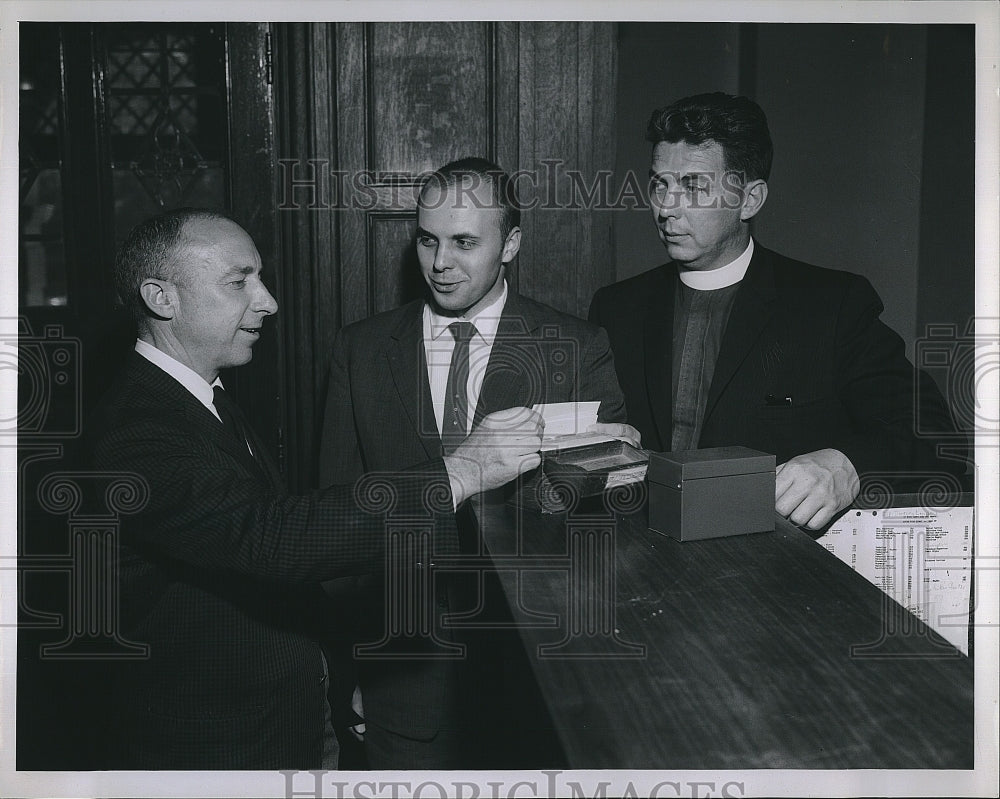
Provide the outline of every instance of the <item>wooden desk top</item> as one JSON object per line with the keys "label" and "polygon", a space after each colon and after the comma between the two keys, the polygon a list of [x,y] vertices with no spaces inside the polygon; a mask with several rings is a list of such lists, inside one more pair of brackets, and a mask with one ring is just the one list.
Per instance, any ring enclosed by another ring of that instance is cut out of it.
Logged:
{"label": "wooden desk top", "polygon": [[531,665],[571,768],[675,769],[768,768],[848,769],[855,768],[973,768],[973,663],[803,532],[784,522],[772,533],[681,543],[648,530],[645,508],[588,519],[576,514],[548,516],[506,505],[485,505],[476,511],[513,615],[554,614],[556,626],[518,628]]}

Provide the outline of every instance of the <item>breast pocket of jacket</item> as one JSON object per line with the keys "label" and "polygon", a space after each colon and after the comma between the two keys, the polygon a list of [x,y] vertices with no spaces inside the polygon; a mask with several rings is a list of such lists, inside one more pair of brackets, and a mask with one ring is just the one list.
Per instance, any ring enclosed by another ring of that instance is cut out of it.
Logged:
{"label": "breast pocket of jacket", "polygon": [[800,400],[793,396],[784,394],[774,395],[769,394],[765,397],[762,405],[757,408],[754,415],[760,420],[769,423],[779,424],[786,423],[793,424],[815,419],[819,421],[838,417],[844,412],[839,400],[833,397],[808,398]]}

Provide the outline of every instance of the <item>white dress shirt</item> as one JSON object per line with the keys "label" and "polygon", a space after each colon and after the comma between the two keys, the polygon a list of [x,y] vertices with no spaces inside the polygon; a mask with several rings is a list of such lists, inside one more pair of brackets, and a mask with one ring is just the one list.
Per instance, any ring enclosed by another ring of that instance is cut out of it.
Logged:
{"label": "white dress shirt", "polygon": [[[425,304],[423,312],[423,339],[431,394],[435,418],[439,434],[443,424],[444,406],[448,377],[455,340],[448,327],[456,318],[439,314],[429,304]],[[469,357],[470,365],[467,389],[469,417],[466,421],[466,432],[470,432],[471,425],[479,399],[486,370],[490,358],[508,293],[505,281],[503,291],[496,301],[467,320],[475,325],[476,331],[470,341]]]}
{"label": "white dress shirt", "polygon": [[218,376],[212,384],[207,383],[203,378],[191,369],[166,353],[145,341],[138,339],[135,346],[135,351],[176,380],[217,418],[221,419],[214,405],[214,386],[222,387],[222,383]]}
{"label": "white dress shirt", "polygon": [[[135,351],[176,380],[217,418],[221,422],[221,418],[214,404],[214,387],[218,386],[225,389],[219,376],[210,384],[194,371],[171,356],[139,338],[135,346]],[[253,456],[253,449],[247,440],[247,448]]]}

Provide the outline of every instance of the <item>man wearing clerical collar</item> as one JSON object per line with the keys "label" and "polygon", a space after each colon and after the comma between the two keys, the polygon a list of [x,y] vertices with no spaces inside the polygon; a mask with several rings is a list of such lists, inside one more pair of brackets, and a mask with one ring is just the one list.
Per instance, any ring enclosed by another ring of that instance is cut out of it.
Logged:
{"label": "man wearing clerical collar", "polygon": [[639,430],[645,447],[662,452],[738,444],[777,455],[775,508],[779,514],[810,530],[819,530],[855,499],[866,474],[902,487],[928,473],[964,474],[965,461],[940,456],[935,438],[915,433],[915,386],[918,380],[922,429],[952,434],[955,428],[942,397],[927,375],[914,373],[899,336],[878,320],[883,304],[865,277],[790,260],[754,242],[750,223],[766,203],[773,149],[766,118],[759,106],[748,98],[712,93],[685,98],[653,112],[646,135],[653,146],[650,173],[650,205],[658,234],[671,260],[667,264],[596,292],[589,317],[608,331],[630,423]]}

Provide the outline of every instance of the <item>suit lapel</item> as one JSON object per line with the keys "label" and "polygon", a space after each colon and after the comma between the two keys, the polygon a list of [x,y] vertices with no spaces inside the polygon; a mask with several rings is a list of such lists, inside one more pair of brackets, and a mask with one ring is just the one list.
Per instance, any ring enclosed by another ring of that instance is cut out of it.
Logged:
{"label": "suit lapel", "polygon": [[745,277],[736,297],[724,332],[706,405],[704,420],[708,420],[720,397],[757,342],[762,332],[774,314],[776,296],[773,267],[767,250],[755,244],[756,249]]}
{"label": "suit lapel", "polygon": [[282,484],[280,474],[268,455],[264,443],[246,423],[251,446],[261,459],[257,461],[247,448],[236,439],[207,408],[182,385],[164,371],[137,353],[133,353],[131,366],[138,381],[146,385],[154,394],[161,407],[172,408],[181,415],[192,431],[210,441],[245,466],[249,472],[277,487]]}
{"label": "suit lapel", "polygon": [[423,302],[414,302],[395,329],[391,332],[386,351],[388,366],[398,395],[399,401],[412,429],[416,434],[428,458],[438,457],[441,453],[441,444],[436,422],[430,390],[423,339],[422,318]]}
{"label": "suit lapel", "polygon": [[[508,295],[501,317],[474,415],[474,426],[478,425],[485,416],[491,413],[524,404],[525,381],[523,374],[516,373],[516,367],[524,362],[526,339],[537,329],[539,322],[530,309],[515,292],[508,290]],[[519,379],[512,379],[517,374]]]}
{"label": "suit lapel", "polygon": [[674,311],[677,277],[675,264],[671,263],[662,267],[663,291],[653,293],[653,303],[648,310],[643,329],[644,369],[651,411],[660,439],[668,449],[672,427],[672,364]]}
{"label": "suit lapel", "polygon": [[277,464],[269,453],[263,441],[251,425],[247,423],[246,428],[250,446],[254,454],[252,458],[254,464],[261,472],[273,489],[283,488],[284,482]]}

